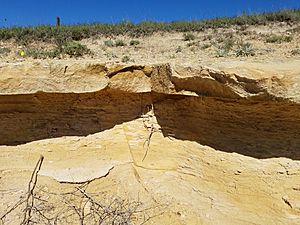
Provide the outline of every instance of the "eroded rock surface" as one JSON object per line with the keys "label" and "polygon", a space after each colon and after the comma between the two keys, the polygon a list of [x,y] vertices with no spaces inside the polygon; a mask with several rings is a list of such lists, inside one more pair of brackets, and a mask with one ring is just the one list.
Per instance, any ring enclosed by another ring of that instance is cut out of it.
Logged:
{"label": "eroded rock surface", "polygon": [[[233,71],[221,71],[205,67],[191,68],[166,64],[158,65],[114,65],[93,63],[69,64],[64,65],[52,62],[46,65],[42,63],[29,65],[5,65],[0,68],[0,129],[0,213],[4,211],[25,192],[30,175],[38,156],[42,154],[45,158],[40,175],[39,186],[62,193],[81,183],[90,182],[89,189],[92,193],[100,190],[126,198],[141,199],[151,207],[165,205],[148,223],[171,224],[300,224],[300,199],[299,195],[300,171],[300,117],[299,92],[292,88],[286,77],[269,75],[258,77],[245,76]],[[9,224],[17,223],[17,217],[7,217]],[[296,81],[299,74],[295,73],[290,79]]]}

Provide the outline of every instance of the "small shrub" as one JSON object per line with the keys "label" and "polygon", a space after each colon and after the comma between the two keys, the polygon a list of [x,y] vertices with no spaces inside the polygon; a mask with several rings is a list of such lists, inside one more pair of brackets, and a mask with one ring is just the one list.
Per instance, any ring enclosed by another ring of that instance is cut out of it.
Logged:
{"label": "small shrub", "polygon": [[177,53],[182,52],[182,48],[183,47],[179,46],[177,47],[175,52]]}
{"label": "small shrub", "polygon": [[8,48],[4,47],[3,47],[1,48],[0,49],[0,55],[6,55],[12,51]]}
{"label": "small shrub", "polygon": [[237,57],[242,56],[253,56],[255,55],[255,51],[251,43],[243,43],[242,45],[241,43],[236,51],[236,55]]}
{"label": "small shrub", "polygon": [[196,49],[197,50],[195,46],[192,46],[190,49],[191,52],[196,53]]}
{"label": "small shrub", "polygon": [[211,47],[211,44],[205,43],[207,44],[203,44],[201,47],[202,50],[206,49]]}
{"label": "small shrub", "polygon": [[233,47],[235,43],[236,42],[232,39],[225,39],[224,44],[224,48],[229,49],[227,50],[231,50]]}
{"label": "small shrub", "polygon": [[88,49],[86,45],[83,45],[77,42],[71,41],[72,42],[67,42],[61,46],[61,49],[62,53],[66,54],[72,57],[80,57],[86,54],[90,54],[91,53],[90,49]]}
{"label": "small shrub", "polygon": [[115,46],[118,46],[116,47],[121,46],[126,46],[126,43],[122,40],[116,40],[115,42]]}
{"label": "small shrub", "polygon": [[140,44],[140,41],[136,40],[131,40],[130,42],[130,46],[135,46]]}
{"label": "small shrub", "polygon": [[291,50],[291,54],[294,55],[300,55],[300,48],[296,48],[296,49]]}
{"label": "small shrub", "polygon": [[183,40],[186,41],[191,41],[196,39],[195,35],[194,35],[191,33],[186,33],[184,34],[183,35]]}
{"label": "small shrub", "polygon": [[224,39],[222,37],[222,43],[223,41],[222,45],[219,46],[216,52],[216,56],[219,57],[223,57],[227,56],[234,46],[235,42],[234,40],[230,38]]}
{"label": "small shrub", "polygon": [[274,34],[266,38],[266,42],[269,43],[277,43],[279,44],[285,42],[291,42],[293,38],[292,37],[292,36],[276,35]]}
{"label": "small shrub", "polygon": [[216,37],[216,42],[219,43],[225,42],[223,41],[226,40],[222,37],[218,37],[217,39]]}
{"label": "small shrub", "polygon": [[113,47],[114,46],[114,42],[111,40],[106,40],[105,42],[104,40],[104,45],[108,47]]}
{"label": "small shrub", "polygon": [[228,55],[229,53],[228,49],[222,48],[218,48],[216,52],[216,56],[219,57],[224,57]]}
{"label": "small shrub", "polygon": [[52,58],[59,57],[61,54],[61,50],[60,52],[59,48],[55,48],[51,50],[47,50],[35,48],[29,48],[25,50],[25,56],[27,57],[31,57],[35,59],[41,59]]}
{"label": "small shrub", "polygon": [[187,43],[187,47],[196,46],[200,45],[199,44],[199,42],[193,41],[195,42],[191,42]]}
{"label": "small shrub", "polygon": [[126,55],[127,56],[123,56],[122,58],[122,62],[125,63],[126,63],[130,61],[130,57]]}
{"label": "small shrub", "polygon": [[209,41],[213,39],[211,38],[213,38],[211,34],[209,35],[207,35],[203,37],[203,41],[209,40]]}

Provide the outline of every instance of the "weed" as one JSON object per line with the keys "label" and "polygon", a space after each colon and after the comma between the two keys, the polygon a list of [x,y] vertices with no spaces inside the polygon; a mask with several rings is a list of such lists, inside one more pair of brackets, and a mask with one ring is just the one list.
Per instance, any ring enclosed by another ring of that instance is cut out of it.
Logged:
{"label": "weed", "polygon": [[209,35],[207,35],[203,37],[203,41],[209,40],[209,41],[213,39],[211,38],[213,38],[211,34]]}
{"label": "weed", "polygon": [[203,44],[201,47],[202,50],[206,49],[211,47],[211,44],[205,43],[207,44]]}
{"label": "weed", "polygon": [[130,42],[130,46],[135,46],[140,44],[140,41],[136,40],[131,40]]}
{"label": "weed", "polygon": [[243,43],[239,45],[238,49],[236,51],[236,55],[237,57],[242,56],[254,56],[255,54],[255,50],[252,45],[253,44],[246,42],[248,43]]}
{"label": "weed", "polygon": [[228,39],[230,38],[226,39],[225,39],[223,43],[223,48],[224,48],[229,51],[232,49],[235,43],[236,42],[232,39]]}
{"label": "weed", "polygon": [[12,51],[10,49],[5,47],[1,47],[0,50],[0,55],[6,55]]}
{"label": "weed", "polygon": [[175,52],[177,53],[182,52],[182,48],[183,47],[179,46],[177,47]]}
{"label": "weed", "polygon": [[183,35],[183,40],[186,41],[191,41],[196,39],[195,35],[194,35],[191,33],[186,33],[184,34]]}
{"label": "weed", "polygon": [[91,53],[90,49],[88,49],[86,45],[83,45],[77,42],[71,41],[72,42],[67,42],[60,47],[62,52],[63,53],[68,55],[72,57],[80,57],[86,54],[90,54]]}
{"label": "weed", "polygon": [[127,56],[123,56],[122,59],[123,64],[124,63],[127,63],[131,60],[129,56],[125,55]]}
{"label": "weed", "polygon": [[291,42],[293,38],[292,37],[292,36],[276,35],[274,34],[266,38],[266,42],[269,43],[277,43],[279,44],[285,42]]}
{"label": "weed", "polygon": [[223,57],[227,56],[232,49],[235,43],[235,42],[233,39],[229,38],[225,39],[221,38],[219,41],[221,40],[223,42],[222,45],[219,46],[216,52],[216,56],[219,57]]}
{"label": "weed", "polygon": [[218,48],[216,51],[216,56],[219,57],[226,57],[229,53],[229,51],[227,49],[223,48]]}
{"label": "weed", "polygon": [[53,58],[60,57],[62,53],[59,48],[56,47],[56,48],[49,50],[42,49],[36,48],[29,48],[25,50],[24,55],[27,57],[31,57],[35,59],[40,59]]}
{"label": "weed", "polygon": [[199,44],[199,42],[195,41],[193,42],[191,42],[187,43],[187,47],[196,46],[200,45]]}
{"label": "weed", "polygon": [[114,46],[114,42],[111,40],[105,40],[104,43],[105,46],[109,47],[113,47]]}
{"label": "weed", "polygon": [[300,48],[296,48],[296,49],[291,50],[291,54],[294,55],[300,55]]}
{"label": "weed", "polygon": [[195,46],[192,46],[190,49],[191,52],[196,53],[196,49],[197,50]]}
{"label": "weed", "polygon": [[91,52],[86,46],[76,42],[71,41],[73,42],[67,42],[63,44],[52,49],[48,50],[37,48],[29,48],[25,50],[25,56],[34,58],[35,59],[55,58],[60,57],[63,55],[68,55],[72,57],[80,57],[86,54],[90,54]]}
{"label": "weed", "polygon": [[118,46],[116,47],[121,46],[126,46],[126,43],[122,40],[116,40],[115,42],[115,46]]}

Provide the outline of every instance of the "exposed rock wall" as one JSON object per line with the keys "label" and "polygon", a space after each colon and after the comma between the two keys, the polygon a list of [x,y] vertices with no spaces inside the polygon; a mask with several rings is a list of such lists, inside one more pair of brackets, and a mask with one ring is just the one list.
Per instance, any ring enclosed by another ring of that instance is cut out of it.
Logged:
{"label": "exposed rock wall", "polygon": [[65,136],[84,136],[102,131],[111,128],[117,124],[133,120],[141,115],[150,103],[150,94],[144,93],[139,94],[108,90],[91,93],[41,93],[4,96],[0,96],[0,125],[1,129],[0,138],[0,144],[5,145],[15,145],[37,140]]}
{"label": "exposed rock wall", "polygon": [[[253,79],[206,68],[186,68],[167,65],[141,66],[104,65],[100,64],[58,65],[41,65],[0,68],[0,217],[24,196],[36,161],[42,153],[44,159],[35,193],[57,212],[58,216],[46,207],[47,213],[61,224],[77,223],[77,213],[64,222],[65,213],[72,211],[69,204],[65,205],[63,196],[81,187],[93,196],[113,198],[118,196],[125,200],[136,199],[147,209],[151,209],[149,224],[299,224],[300,200],[299,196],[300,170],[299,155],[300,137],[300,109],[298,92],[288,87],[278,78]],[[24,209],[22,205],[5,218],[4,224],[19,224],[23,217]],[[89,211],[89,204],[84,204],[83,212]],[[141,219],[145,218],[145,211],[140,211],[143,215]],[[37,200],[35,204],[44,208]]]}
{"label": "exposed rock wall", "polygon": [[237,100],[206,97],[180,96],[172,96],[154,95],[154,109],[158,122],[161,126],[165,136],[173,135],[174,137],[185,140],[194,140],[203,145],[207,145],[220,150],[228,152],[234,152],[258,158],[285,157],[296,159],[300,159],[300,105],[286,102],[268,101]]}
{"label": "exposed rock wall", "polygon": [[87,92],[87,86],[81,87],[79,82],[72,88],[78,93],[56,93],[56,88],[49,92],[23,93],[26,86],[29,90],[33,90],[33,76],[29,75],[31,81],[21,88],[22,93],[18,94],[17,84],[8,79],[13,94],[7,93],[8,89],[3,88],[0,100],[0,145],[15,145],[41,139],[65,136],[84,136],[102,131],[113,127],[118,124],[136,119],[145,113],[153,106],[154,112],[165,136],[173,136],[180,139],[193,140],[223,151],[235,152],[259,158],[263,158],[283,156],[296,159],[300,158],[300,105],[288,99],[283,99],[272,92],[272,95],[264,84],[277,81],[273,86],[279,84],[278,80],[270,79],[255,80],[206,68],[197,69],[178,67],[172,67],[167,64],[155,66],[121,66],[91,65],[80,67],[67,67],[63,70],[61,65],[50,69],[49,76],[44,84],[39,79],[39,85],[43,85],[45,90],[49,90],[49,79],[56,81],[65,79],[63,75],[69,71],[69,80],[82,80],[96,77],[97,84],[93,84],[93,89],[99,87],[98,91]]}

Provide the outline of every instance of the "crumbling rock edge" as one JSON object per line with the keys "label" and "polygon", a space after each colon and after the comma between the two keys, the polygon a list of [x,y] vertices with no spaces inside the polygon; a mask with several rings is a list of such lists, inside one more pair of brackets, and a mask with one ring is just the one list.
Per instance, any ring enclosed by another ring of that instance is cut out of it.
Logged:
{"label": "crumbling rock edge", "polygon": [[289,87],[277,77],[270,77],[258,79],[249,78],[235,73],[230,73],[201,66],[197,68],[177,66],[171,66],[170,64],[152,65],[148,65],[94,64],[75,64],[71,65],[48,63],[50,64],[35,64],[27,65],[23,64],[12,66],[12,65],[0,67],[1,81],[0,95],[10,95],[44,93],[86,93],[97,92],[108,88],[114,90],[136,93],[157,92],[156,93],[199,96],[233,99],[266,100],[285,100],[296,102],[297,96],[289,96],[285,92]]}
{"label": "crumbling rock edge", "polygon": [[[68,66],[59,64],[46,67],[38,65],[31,68],[16,67],[0,69],[3,74],[0,99],[0,145],[16,145],[43,139],[65,136],[85,136],[111,128],[118,124],[133,120],[146,113],[152,105],[155,115],[165,137],[171,135],[182,140],[191,140],[226,152],[236,152],[258,158],[285,157],[296,159],[300,159],[300,106],[297,100],[298,96],[289,96],[285,91],[288,87],[279,79],[272,77],[257,80],[204,67],[196,69],[188,67],[174,66],[167,64],[147,66],[137,65],[132,66],[96,64]],[[26,76],[13,79],[11,74],[26,73]]]}

